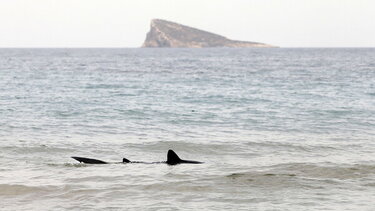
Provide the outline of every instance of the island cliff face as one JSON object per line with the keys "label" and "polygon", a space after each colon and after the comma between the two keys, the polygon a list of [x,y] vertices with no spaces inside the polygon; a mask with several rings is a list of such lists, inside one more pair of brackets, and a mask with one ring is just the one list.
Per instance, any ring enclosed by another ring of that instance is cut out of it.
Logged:
{"label": "island cliff face", "polygon": [[142,47],[160,47],[183,48],[193,48],[216,47],[232,47],[236,48],[261,47],[277,47],[263,43],[242,41],[231,40],[225,37],[212,33],[194,28],[176,23],[159,19],[153,19],[151,22],[151,29],[147,34],[146,39]]}

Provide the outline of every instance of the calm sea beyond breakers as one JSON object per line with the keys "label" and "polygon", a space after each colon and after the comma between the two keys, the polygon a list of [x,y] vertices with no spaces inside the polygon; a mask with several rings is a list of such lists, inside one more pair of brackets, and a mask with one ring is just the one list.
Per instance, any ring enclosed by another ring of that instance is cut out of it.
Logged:
{"label": "calm sea beyond breakers", "polygon": [[[355,48],[291,48],[247,49],[215,48],[199,49],[96,49],[0,49],[0,210],[209,210],[375,210],[375,49]],[[124,157],[132,161],[158,162],[166,161],[169,148],[173,150],[183,159],[200,161],[204,164],[168,165],[164,163],[121,163]],[[94,158],[115,164],[98,165],[78,163],[72,156]]]}

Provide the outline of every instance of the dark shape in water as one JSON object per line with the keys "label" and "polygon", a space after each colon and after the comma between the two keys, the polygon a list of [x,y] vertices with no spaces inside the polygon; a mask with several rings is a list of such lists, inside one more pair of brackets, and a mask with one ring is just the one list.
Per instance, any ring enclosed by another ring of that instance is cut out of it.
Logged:
{"label": "dark shape in water", "polygon": [[[119,163],[143,163],[148,164],[165,163],[169,165],[175,165],[184,163],[193,164],[199,164],[203,163],[203,162],[187,160],[183,160],[179,158],[179,157],[173,150],[169,150],[167,156],[167,161],[157,162],[151,162],[135,161],[131,161],[125,158],[124,157],[122,162],[116,162]],[[71,157],[74,159],[82,163],[91,164],[109,164],[109,162],[107,162],[100,160],[88,158],[80,157]]]}
{"label": "dark shape in water", "polygon": [[71,157],[74,159],[82,163],[93,164],[108,164],[107,162],[95,159],[80,157]]}
{"label": "dark shape in water", "polygon": [[203,163],[203,162],[187,160],[183,160],[179,158],[179,157],[173,150],[169,150],[167,155],[167,159],[166,163],[170,165],[174,165],[184,163],[195,164],[199,164]]}

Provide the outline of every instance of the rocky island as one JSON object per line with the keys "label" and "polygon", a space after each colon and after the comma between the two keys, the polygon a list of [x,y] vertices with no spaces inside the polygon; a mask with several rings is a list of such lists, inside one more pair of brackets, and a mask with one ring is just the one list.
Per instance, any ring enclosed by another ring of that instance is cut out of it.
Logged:
{"label": "rocky island", "polygon": [[216,47],[225,47],[242,48],[265,47],[277,47],[271,45],[255,42],[241,41],[231,40],[223,36],[212,33],[180,24],[164,20],[158,19],[153,19],[151,22],[151,26],[150,30],[147,34],[146,39],[142,47],[159,47],[182,48],[193,48]]}

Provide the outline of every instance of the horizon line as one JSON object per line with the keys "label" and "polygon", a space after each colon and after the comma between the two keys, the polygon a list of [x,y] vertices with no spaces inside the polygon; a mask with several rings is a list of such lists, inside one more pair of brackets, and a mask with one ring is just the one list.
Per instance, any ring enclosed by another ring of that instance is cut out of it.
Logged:
{"label": "horizon line", "polygon": [[[195,48],[180,48],[160,47],[122,47],[102,46],[91,46],[87,47],[83,46],[79,47],[72,46],[66,47],[56,46],[52,47],[42,46],[37,46],[17,47],[4,47],[0,46],[0,49],[270,49],[271,48],[258,47],[241,48],[221,47],[215,47]],[[275,49],[280,48],[375,48],[375,46],[297,46],[299,47],[291,46],[279,46]]]}

